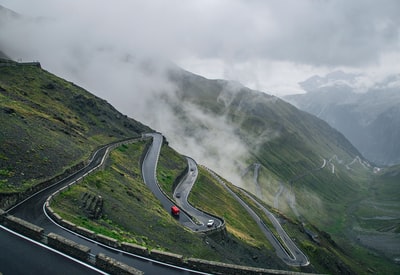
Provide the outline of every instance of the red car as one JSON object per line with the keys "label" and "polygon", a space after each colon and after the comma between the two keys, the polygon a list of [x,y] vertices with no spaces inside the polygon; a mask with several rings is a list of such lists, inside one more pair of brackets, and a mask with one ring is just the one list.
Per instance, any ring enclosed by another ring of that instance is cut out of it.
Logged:
{"label": "red car", "polygon": [[177,216],[179,216],[180,213],[180,209],[176,206],[175,205],[171,207],[171,211],[172,215]]}

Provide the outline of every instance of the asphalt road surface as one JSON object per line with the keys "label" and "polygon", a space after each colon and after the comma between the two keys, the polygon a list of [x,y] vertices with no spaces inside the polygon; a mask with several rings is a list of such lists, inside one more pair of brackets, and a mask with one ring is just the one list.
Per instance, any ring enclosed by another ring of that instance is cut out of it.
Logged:
{"label": "asphalt road surface", "polygon": [[[187,197],[196,179],[198,173],[196,163],[192,160],[189,161],[189,172],[187,176],[177,188],[182,195],[180,199],[175,202],[171,201],[160,189],[159,185],[156,178],[156,169],[163,139],[162,135],[157,133],[147,134],[153,138],[153,142],[146,155],[142,167],[142,173],[144,181],[149,188],[162,204],[165,210],[170,212],[171,206],[178,205],[181,211],[179,217],[176,217],[181,224],[194,231],[202,231],[209,230],[216,227],[207,227],[207,223],[210,219],[214,220],[216,226],[220,226],[223,222],[221,220],[198,210],[190,205],[187,201]],[[176,199],[176,192],[175,197]]]}
{"label": "asphalt road surface", "polygon": [[[187,158],[188,164],[188,174],[183,179],[177,186],[175,190],[173,195],[177,205],[191,215],[197,221],[198,225],[198,231],[204,231],[209,230],[213,228],[216,228],[222,225],[222,220],[216,217],[207,214],[192,206],[188,201],[188,197],[191,190],[197,178],[198,174],[198,170],[196,162],[192,158]],[[207,223],[211,220],[213,220],[213,225],[208,227]]]}
{"label": "asphalt road surface", "polygon": [[[309,260],[303,252],[299,249],[297,247],[281,226],[278,220],[265,208],[247,193],[244,191],[242,192],[255,202],[264,212],[268,217],[273,224],[281,240],[280,242],[255,212],[255,211],[248,206],[242,199],[225,184],[223,180],[218,177],[215,173],[210,170],[209,171],[226,189],[246,210],[253,218],[263,232],[266,237],[274,247],[276,251],[277,256],[283,260],[287,265],[294,266],[306,266],[310,264]],[[282,243],[285,245],[283,247]]]}
{"label": "asphalt road surface", "polygon": [[10,274],[16,275],[19,274],[63,274],[67,275],[72,274],[101,274],[102,271],[81,263],[79,263],[67,256],[56,252],[47,248],[40,244],[32,242],[19,235],[12,234],[4,228],[0,226],[0,238],[1,242],[0,257],[0,273],[5,275]]}
{"label": "asphalt road surface", "polygon": [[[296,245],[293,241],[288,235],[274,215],[261,204],[246,192],[242,192],[247,196],[256,203],[259,208],[263,211],[272,223],[279,236],[284,244],[286,248],[284,251],[281,251],[281,256],[288,265],[299,266],[306,266],[310,263],[307,257]],[[265,225],[264,223],[264,227],[266,227]],[[284,248],[280,249],[281,250]]]}
{"label": "asphalt road surface", "polygon": [[[46,234],[52,232],[60,235],[66,238],[91,248],[91,254],[103,253],[108,256],[143,271],[147,274],[199,274],[199,272],[190,271],[177,267],[175,267],[140,257],[132,256],[128,254],[92,241],[60,227],[51,221],[46,215],[44,211],[44,204],[48,196],[49,196],[57,190],[80,178],[102,163],[109,145],[97,150],[90,162],[86,167],[62,180],[50,187],[32,196],[23,202],[10,209],[8,213],[44,228]],[[15,268],[15,261],[4,261],[0,257],[0,266],[3,270]],[[9,242],[6,238],[0,238],[0,246],[1,248]],[[18,253],[18,248],[10,248],[10,253]],[[26,248],[32,244],[26,244]],[[59,260],[62,261],[69,262],[69,260]],[[29,271],[26,268],[25,273]]]}

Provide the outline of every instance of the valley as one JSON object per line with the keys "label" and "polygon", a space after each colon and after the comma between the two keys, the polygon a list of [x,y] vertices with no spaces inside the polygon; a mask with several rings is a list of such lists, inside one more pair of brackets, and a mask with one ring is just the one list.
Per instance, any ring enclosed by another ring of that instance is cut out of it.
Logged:
{"label": "valley", "polygon": [[[187,167],[187,159],[173,149],[187,146],[182,152],[204,146],[209,158],[199,157],[202,164],[215,170],[218,175],[228,175],[224,180],[236,195],[232,194],[204,169],[200,167],[188,199],[192,205],[225,220],[227,236],[202,237],[186,230],[171,216],[143,182],[140,161],[147,149],[146,142],[121,146],[112,152],[104,170],[88,176],[79,184],[61,193],[54,206],[62,217],[76,224],[120,241],[127,241],[153,249],[160,249],[211,260],[258,267],[307,272],[348,273],[363,273],[369,269],[387,274],[396,270],[398,225],[398,201],[398,167],[392,167],[375,173],[354,147],[339,133],[320,120],[295,108],[282,100],[241,87],[231,90],[227,82],[208,80],[191,74],[174,71],[171,76],[177,84],[176,94],[165,94],[162,100],[176,112],[179,132],[185,133],[187,140],[192,138],[199,141],[197,147],[189,147],[186,141],[167,130],[157,169],[157,178],[164,192],[173,200],[176,181]],[[3,132],[1,158],[1,197],[3,205],[11,205],[19,192],[27,196],[36,188],[44,188],[41,184],[76,165],[83,167],[93,149],[106,143],[131,137],[141,137],[142,133],[153,132],[150,128],[121,114],[105,101],[95,97],[72,83],[60,79],[37,66],[2,66],[0,83]],[[234,197],[239,195],[275,235],[279,230],[273,227],[268,212],[273,213],[290,237],[309,259],[310,266],[289,267],[281,261],[259,225]],[[86,200],[99,197],[103,212],[93,212],[83,206]],[[233,143],[225,147],[219,140],[228,136]],[[40,163],[43,167],[25,166],[24,163]],[[234,146],[240,142],[242,146],[236,155]],[[389,248],[385,250],[377,245],[386,243]],[[217,128],[222,136],[214,135]],[[253,194],[249,197],[240,189]],[[193,112],[183,106],[191,106]],[[65,143],[71,150],[65,151]],[[222,97],[231,99],[222,102]],[[184,103],[178,105],[177,98]]]}

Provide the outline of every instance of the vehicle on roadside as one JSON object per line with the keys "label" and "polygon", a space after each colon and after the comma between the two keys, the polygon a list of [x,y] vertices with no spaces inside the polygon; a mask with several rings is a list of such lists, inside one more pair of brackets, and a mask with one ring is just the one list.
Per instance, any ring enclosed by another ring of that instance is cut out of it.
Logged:
{"label": "vehicle on roadside", "polygon": [[177,192],[179,193],[176,193],[175,197],[176,195],[176,198],[180,198],[181,197],[181,193]]}
{"label": "vehicle on roadside", "polygon": [[211,219],[209,221],[208,219],[207,226],[208,227],[212,227],[214,225],[215,221]]}
{"label": "vehicle on roadside", "polygon": [[180,210],[177,206],[173,205],[171,208],[171,214],[175,216],[179,216],[180,212]]}

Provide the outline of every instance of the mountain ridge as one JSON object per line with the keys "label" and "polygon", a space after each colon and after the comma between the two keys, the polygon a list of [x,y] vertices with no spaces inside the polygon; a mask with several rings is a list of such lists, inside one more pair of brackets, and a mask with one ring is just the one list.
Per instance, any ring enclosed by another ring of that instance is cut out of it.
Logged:
{"label": "mountain ridge", "polygon": [[329,77],[319,78],[320,84],[315,84],[315,78],[311,78],[301,83],[309,92],[305,94],[284,96],[284,99],[301,109],[311,113],[327,121],[330,125],[343,133],[361,152],[366,158],[378,165],[393,165],[400,162],[400,147],[397,141],[400,134],[398,130],[400,126],[400,110],[399,75],[394,75],[374,84],[363,92],[357,92],[357,86],[352,86],[350,82],[355,82],[356,75],[342,73],[350,80],[347,85],[332,85],[326,86],[325,84],[330,81]]}
{"label": "mountain ridge", "polygon": [[[246,149],[252,149],[241,164],[233,165],[240,172],[240,165],[260,161],[259,180],[263,201],[272,205],[270,197],[283,185],[283,190],[278,210],[306,224],[312,224],[319,218],[324,218],[317,224],[329,229],[329,219],[337,219],[343,209],[337,197],[341,196],[347,200],[358,192],[362,184],[356,185],[344,168],[338,164],[334,174],[328,169],[322,169],[322,163],[334,152],[339,153],[341,159],[352,161],[357,153],[350,144],[338,142],[345,139],[325,123],[279,99],[259,92],[252,92],[246,88],[220,80],[210,82],[202,77],[204,83],[194,83],[198,79],[189,74],[185,80],[186,85],[184,90],[177,91],[179,96],[186,96],[180,105],[174,96],[162,95],[165,102],[172,105],[180,116],[178,121],[184,122],[186,132],[195,136],[200,140],[207,138],[208,132],[212,132],[214,126],[211,122],[218,122],[220,127],[229,127],[228,133],[222,136],[230,139],[224,141],[222,149],[232,153],[237,147],[229,148],[232,139],[247,143]],[[1,121],[11,123],[4,129],[11,133],[22,134],[14,127],[26,128],[33,132],[22,140],[16,136],[6,136],[7,142],[17,142],[13,146],[20,149],[20,156],[29,153],[34,159],[22,159],[10,161],[13,157],[8,155],[12,150],[7,150],[1,154],[2,174],[2,188],[10,188],[16,169],[9,169],[9,163],[37,163],[49,173],[55,162],[51,154],[45,158],[45,152],[57,150],[57,146],[51,144],[52,139],[45,139],[44,135],[56,134],[53,138],[61,142],[61,148],[75,149],[75,155],[69,157],[70,162],[79,155],[85,157],[84,151],[93,148],[108,141],[127,136],[128,132],[136,136],[151,129],[126,117],[108,105],[106,101],[89,94],[72,83],[58,79],[37,66],[29,64],[17,66],[11,64],[0,68],[2,73],[0,83],[3,108]],[[321,130],[319,124],[328,129],[330,134],[316,134]],[[302,178],[290,181],[294,176],[308,172]],[[328,145],[320,140],[326,140],[330,135],[334,135]],[[254,182],[246,186],[251,192],[254,187]],[[195,89],[205,89],[206,93],[197,93]],[[64,95],[73,95],[70,102]],[[344,152],[348,145],[352,153]],[[29,178],[33,174],[26,173],[24,178]],[[284,198],[290,196],[295,199],[288,201]],[[31,138],[39,134],[39,141]],[[216,152],[208,151],[219,159]],[[212,140],[216,141],[218,136],[212,135]],[[192,86],[189,94],[183,94]],[[315,144],[317,148],[312,150],[311,144]],[[202,128],[205,132],[195,132]],[[52,145],[49,149],[42,145]],[[183,84],[176,83],[176,88]],[[317,126],[312,124],[318,120]],[[125,177],[118,172],[119,177]],[[300,215],[292,214],[297,211]],[[328,216],[329,211],[334,211]],[[351,168],[357,171],[357,167]]]}
{"label": "mountain ridge", "polygon": [[[0,157],[0,179],[2,192],[23,190],[61,172],[77,161],[86,159],[94,148],[106,142],[139,135],[144,131],[151,131],[150,128],[122,114],[104,100],[93,95],[72,83],[57,77],[40,68],[36,63],[18,63],[6,60],[5,66],[0,66],[0,118],[2,127]],[[39,163],[39,166],[25,165],[27,163]],[[36,125],[32,129],[31,125]]]}

